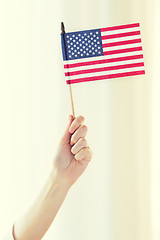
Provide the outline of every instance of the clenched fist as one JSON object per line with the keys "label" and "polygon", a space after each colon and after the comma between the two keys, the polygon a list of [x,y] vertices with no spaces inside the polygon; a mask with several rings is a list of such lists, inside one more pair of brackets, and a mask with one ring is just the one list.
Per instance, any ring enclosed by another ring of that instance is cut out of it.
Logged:
{"label": "clenched fist", "polygon": [[83,125],[84,120],[84,116],[79,116],[74,119],[72,115],[70,115],[69,118],[68,124],[63,136],[60,141],[59,145],[58,146],[57,153],[54,159],[53,163],[54,169],[56,173],[56,178],[60,181],[64,183],[68,186],[71,187],[73,184],[85,170],[92,157],[92,152],[85,138],[87,133],[87,126]]}

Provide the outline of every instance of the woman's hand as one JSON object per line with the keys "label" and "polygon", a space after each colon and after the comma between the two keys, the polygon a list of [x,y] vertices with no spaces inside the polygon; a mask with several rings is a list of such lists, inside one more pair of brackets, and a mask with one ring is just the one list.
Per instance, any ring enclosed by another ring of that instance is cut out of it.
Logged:
{"label": "woman's hand", "polygon": [[84,122],[84,118],[83,116],[79,116],[73,120],[73,116],[71,115],[70,114],[68,124],[64,134],[58,146],[57,153],[53,163],[54,169],[56,173],[56,177],[59,182],[62,182],[68,186],[71,187],[73,184],[85,170],[92,157],[92,152],[85,138],[86,135],[88,130],[86,126],[82,124]]}
{"label": "woman's hand", "polygon": [[53,164],[54,168],[51,172],[48,179],[42,189],[34,203],[31,206],[20,218],[15,221],[14,227],[14,231],[15,239],[19,240],[23,239],[24,240],[32,239],[33,240],[38,240],[42,238],[50,226],[54,219],[66,196],[69,190],[72,185],[79,177],[83,172],[87,166],[91,159],[92,153],[85,138],[87,131],[87,127],[82,124],[84,117],[80,116],[73,120],[73,116],[71,115],[65,132],[60,142],[57,150],[57,154],[54,160]]}

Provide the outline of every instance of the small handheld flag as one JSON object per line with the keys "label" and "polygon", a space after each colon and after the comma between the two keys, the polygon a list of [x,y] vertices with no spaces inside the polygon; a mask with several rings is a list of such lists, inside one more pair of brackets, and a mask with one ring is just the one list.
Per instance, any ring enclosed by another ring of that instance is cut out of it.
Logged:
{"label": "small handheld flag", "polygon": [[99,80],[112,79],[122,77],[132,76],[145,74],[144,63],[142,49],[142,45],[140,31],[140,23],[134,23],[132,24],[122,25],[110,27],[65,33],[66,32],[61,32],[61,41],[63,58],[66,81],[68,85],[75,83],[85,82]]}

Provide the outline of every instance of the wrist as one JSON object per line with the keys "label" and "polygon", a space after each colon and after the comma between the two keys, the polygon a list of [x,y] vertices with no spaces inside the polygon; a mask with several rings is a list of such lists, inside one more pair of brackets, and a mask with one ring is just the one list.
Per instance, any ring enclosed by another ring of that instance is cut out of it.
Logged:
{"label": "wrist", "polygon": [[60,189],[64,191],[70,191],[68,190],[72,187],[71,186],[66,180],[66,179],[59,174],[58,173],[56,170],[56,169],[53,168],[50,173],[50,174],[49,178],[52,185],[55,185]]}

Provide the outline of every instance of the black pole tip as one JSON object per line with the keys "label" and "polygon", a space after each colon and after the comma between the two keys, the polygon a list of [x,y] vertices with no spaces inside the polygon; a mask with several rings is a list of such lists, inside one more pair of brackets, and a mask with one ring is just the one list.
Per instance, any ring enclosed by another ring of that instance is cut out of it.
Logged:
{"label": "black pole tip", "polygon": [[61,32],[62,34],[65,33],[65,29],[64,24],[65,23],[61,22]]}

